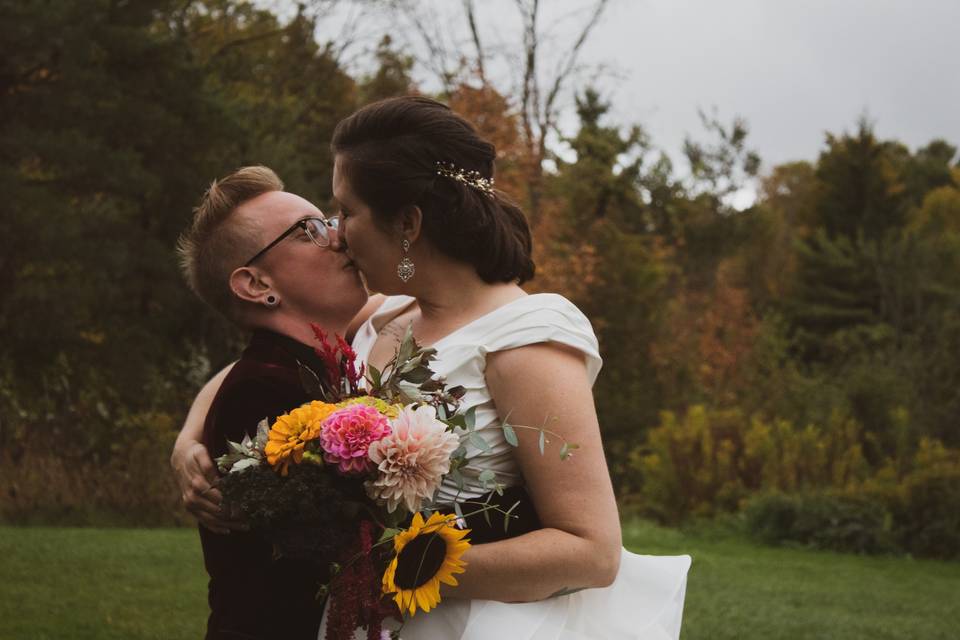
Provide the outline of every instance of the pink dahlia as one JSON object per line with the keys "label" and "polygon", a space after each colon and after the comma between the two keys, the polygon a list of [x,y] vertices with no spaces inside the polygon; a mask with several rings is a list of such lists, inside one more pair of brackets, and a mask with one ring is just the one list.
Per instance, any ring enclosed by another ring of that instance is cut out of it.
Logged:
{"label": "pink dahlia", "polygon": [[401,501],[410,512],[418,511],[423,500],[432,498],[443,478],[450,468],[450,455],[459,447],[459,437],[445,430],[447,425],[437,419],[435,409],[426,405],[414,408],[407,406],[402,409],[397,418],[391,420],[392,432],[369,447],[369,459],[377,465],[377,478],[365,484],[368,495],[375,500],[385,501],[389,512],[393,512]]}
{"label": "pink dahlia", "polygon": [[333,413],[321,425],[320,440],[326,462],[337,465],[341,473],[362,473],[372,469],[372,465],[368,457],[368,446],[391,433],[391,427],[386,417],[373,407],[361,404],[355,404],[343,408]]}

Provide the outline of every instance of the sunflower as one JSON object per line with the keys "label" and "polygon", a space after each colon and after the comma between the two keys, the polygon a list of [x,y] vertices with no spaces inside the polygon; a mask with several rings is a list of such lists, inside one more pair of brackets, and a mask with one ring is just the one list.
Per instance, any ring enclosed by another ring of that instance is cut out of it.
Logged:
{"label": "sunflower", "polygon": [[440,583],[456,586],[455,574],[464,572],[466,563],[460,559],[463,554],[471,545],[464,537],[471,531],[458,529],[452,526],[456,516],[433,513],[425,523],[419,512],[414,515],[411,526],[394,537],[395,556],[385,570],[382,581],[383,594],[395,594],[394,600],[402,613],[408,611],[412,617],[418,608],[428,612],[440,602]]}
{"label": "sunflower", "polygon": [[268,441],[264,450],[268,463],[283,475],[287,475],[288,467],[291,462],[298,464],[302,461],[306,443],[319,437],[322,421],[337,409],[335,405],[314,401],[279,417],[269,430]]}

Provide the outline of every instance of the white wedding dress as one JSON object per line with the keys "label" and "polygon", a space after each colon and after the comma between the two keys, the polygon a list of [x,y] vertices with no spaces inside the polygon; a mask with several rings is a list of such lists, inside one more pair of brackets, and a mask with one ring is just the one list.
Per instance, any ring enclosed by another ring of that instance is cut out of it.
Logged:
{"label": "white wedding dress", "polygon": [[[402,640],[675,640],[679,638],[687,574],[691,561],[689,556],[655,556],[639,555],[623,550],[618,576],[609,588],[589,589],[539,602],[516,603],[448,598],[430,613],[419,612],[405,622],[400,633]],[[513,447],[504,439],[500,421],[486,387],[484,373],[487,354],[542,342],[556,342],[582,351],[592,384],[601,368],[597,339],[587,318],[569,301],[557,294],[533,294],[513,301],[462,327],[434,344],[438,356],[432,367],[450,386],[463,385],[466,389],[462,409],[476,407],[476,427],[491,447],[489,452],[468,446],[469,464],[462,469],[466,482],[463,491],[452,485],[441,486],[435,501],[449,504],[458,493],[461,499],[482,496],[489,491],[476,478],[483,469],[495,470],[498,481],[507,486],[523,483],[512,453]],[[412,303],[414,298],[393,295],[360,329],[352,343],[361,361],[365,361],[375,341],[377,329]],[[367,638],[364,631],[357,631],[355,639]],[[320,631],[320,640],[325,634],[325,619]]]}

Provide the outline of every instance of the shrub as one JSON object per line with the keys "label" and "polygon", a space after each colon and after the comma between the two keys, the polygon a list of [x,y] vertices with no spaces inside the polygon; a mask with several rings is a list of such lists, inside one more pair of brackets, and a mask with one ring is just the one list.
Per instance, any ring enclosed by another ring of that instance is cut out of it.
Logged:
{"label": "shrub", "polygon": [[24,441],[13,456],[8,450],[0,454],[0,522],[12,524],[80,525],[168,526],[190,522],[179,503],[179,495],[168,461],[178,424],[170,414],[147,412],[121,416],[116,421],[114,446],[108,454],[100,456],[71,452],[68,440],[53,441],[37,438]]}
{"label": "shrub", "polygon": [[[949,558],[960,557],[960,451],[944,447],[939,441],[923,438],[912,461],[911,470],[900,479],[894,491],[887,490],[887,495],[894,496],[893,506],[899,538],[904,549],[916,555]],[[871,491],[879,491],[874,486]]]}
{"label": "shrub", "polygon": [[944,558],[960,558],[960,469],[939,468],[915,471],[904,480],[902,509],[898,515],[898,529],[904,549],[916,555]]}
{"label": "shrub", "polygon": [[946,448],[936,441],[922,438],[914,457],[906,462],[908,469],[898,476],[898,466],[892,460],[872,478],[860,485],[841,490],[826,490],[788,494],[776,492],[757,496],[749,500],[744,510],[746,529],[755,538],[770,544],[793,542],[818,548],[871,553],[895,551],[921,556],[951,559],[960,557],[960,452]]}
{"label": "shrub", "polygon": [[816,492],[787,495],[778,493],[759,496],[749,501],[745,509],[745,517],[748,533],[766,544],[793,542],[821,549],[849,552],[870,553],[897,551],[892,515],[885,504],[862,495]]}
{"label": "shrub", "polygon": [[826,428],[809,425],[801,429],[784,420],[767,421],[759,417],[747,418],[738,410],[711,410],[694,405],[681,420],[671,412],[663,412],[660,425],[650,431],[646,445],[636,448],[631,454],[629,466],[640,482],[638,494],[629,499],[643,515],[668,523],[676,523],[690,516],[709,516],[721,512],[738,510],[749,496],[764,491],[790,492],[821,487],[842,487],[858,484],[869,476],[870,470],[863,458],[861,444],[862,430],[857,423],[834,413]]}

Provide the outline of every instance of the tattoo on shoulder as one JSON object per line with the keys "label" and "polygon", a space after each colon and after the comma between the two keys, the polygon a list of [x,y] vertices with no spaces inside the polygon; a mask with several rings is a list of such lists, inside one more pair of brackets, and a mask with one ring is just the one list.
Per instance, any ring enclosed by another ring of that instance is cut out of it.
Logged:
{"label": "tattoo on shoulder", "polygon": [[572,594],[586,589],[586,587],[576,588],[571,588],[565,587],[549,596],[550,598],[559,597]]}
{"label": "tattoo on shoulder", "polygon": [[393,321],[385,325],[381,330],[381,334],[383,334],[394,338],[399,342],[403,338],[405,331],[405,327],[401,327],[397,321]]}

